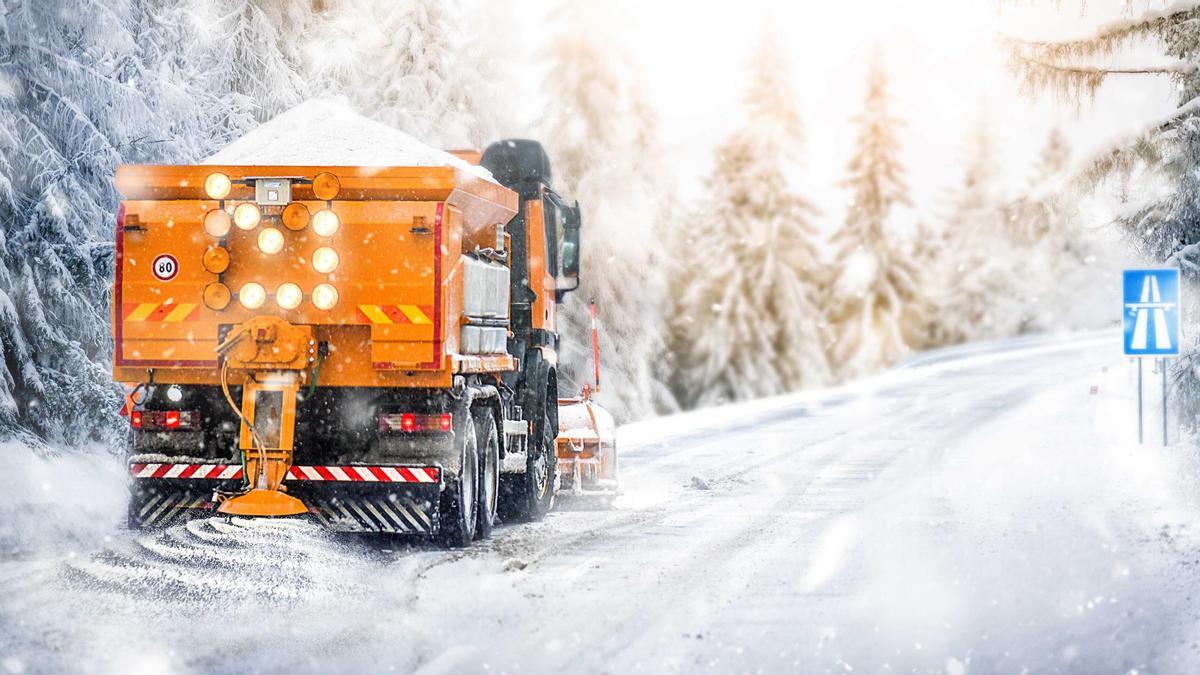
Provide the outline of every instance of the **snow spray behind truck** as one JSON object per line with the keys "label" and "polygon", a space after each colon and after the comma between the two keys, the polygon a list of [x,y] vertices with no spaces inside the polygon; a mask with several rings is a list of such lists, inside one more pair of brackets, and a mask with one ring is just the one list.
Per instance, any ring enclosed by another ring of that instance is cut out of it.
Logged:
{"label": "snow spray behind truck", "polygon": [[479,162],[491,175],[463,165],[378,167],[272,165],[122,166],[116,182],[125,199],[118,215],[113,313],[115,348],[114,377],[130,388],[126,405],[132,428],[130,526],[160,527],[197,515],[285,516],[307,513],[332,530],[438,535],[452,546],[489,534],[499,510],[517,519],[541,519],[552,506],[557,484],[555,441],[558,428],[556,305],[578,285],[580,210],[552,191],[549,159],[537,142],[514,139],[489,146]]}

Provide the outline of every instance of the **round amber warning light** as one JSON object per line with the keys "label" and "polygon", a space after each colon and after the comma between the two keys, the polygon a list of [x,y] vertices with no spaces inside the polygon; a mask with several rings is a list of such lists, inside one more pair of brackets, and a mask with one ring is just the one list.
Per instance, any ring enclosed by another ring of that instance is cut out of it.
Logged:
{"label": "round amber warning light", "polygon": [[339,229],[340,221],[336,213],[327,209],[319,211],[313,216],[312,225],[313,231],[318,235],[324,237],[332,236]]}
{"label": "round amber warning light", "polygon": [[209,198],[217,200],[223,200],[230,194],[232,185],[229,177],[223,173],[218,172],[208,175],[205,181],[205,192]]}
{"label": "round amber warning light", "polygon": [[310,218],[310,213],[308,209],[304,204],[297,202],[293,202],[283,209],[282,216],[283,224],[289,229],[295,231],[303,230],[308,225]]}
{"label": "round amber warning light", "polygon": [[203,264],[205,269],[209,272],[215,274],[220,274],[224,272],[228,269],[230,262],[230,255],[227,249],[219,246],[214,246],[206,250],[203,257]]}
{"label": "round amber warning light", "polygon": [[301,288],[295,283],[288,282],[280,285],[277,289],[275,295],[276,302],[281,308],[289,310],[297,308],[301,303],[303,299],[303,294]]}
{"label": "round amber warning light", "polygon": [[256,204],[248,202],[240,204],[235,208],[233,218],[238,227],[244,230],[251,230],[257,227],[261,219],[261,212]]}
{"label": "round amber warning light", "polygon": [[324,274],[330,274],[336,269],[339,263],[339,257],[335,250],[329,247],[322,247],[313,252],[312,259],[312,266],[318,272]]}
{"label": "round amber warning light", "polygon": [[218,238],[226,236],[231,228],[232,221],[230,216],[224,209],[214,209],[206,213],[204,217],[204,228],[207,234],[213,237]]}
{"label": "round amber warning light", "polygon": [[258,245],[261,251],[269,255],[275,254],[282,250],[285,244],[284,236],[281,231],[275,228],[269,227],[261,231],[258,238]]}
{"label": "round amber warning light", "polygon": [[323,172],[318,174],[314,178],[312,188],[314,196],[318,199],[327,201],[335,198],[340,190],[340,181],[336,176],[328,172]]}
{"label": "round amber warning light", "polygon": [[203,298],[205,305],[214,310],[220,311],[226,308],[229,304],[231,300],[231,293],[229,288],[223,283],[215,282],[207,285],[203,291]]}
{"label": "round amber warning light", "polygon": [[266,292],[262,285],[256,282],[248,282],[239,289],[238,296],[238,301],[247,309],[257,309],[262,306],[266,299]]}
{"label": "round amber warning light", "polygon": [[338,303],[338,293],[335,287],[329,284],[319,284],[312,290],[311,299],[313,303],[318,309],[325,310],[330,310]]}

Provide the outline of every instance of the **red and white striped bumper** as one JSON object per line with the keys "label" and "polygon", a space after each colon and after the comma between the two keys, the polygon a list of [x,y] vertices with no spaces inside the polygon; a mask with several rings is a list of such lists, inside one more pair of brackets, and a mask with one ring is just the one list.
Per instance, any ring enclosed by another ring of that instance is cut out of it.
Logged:
{"label": "red and white striped bumper", "polygon": [[290,468],[288,476],[288,480],[335,481],[389,482],[398,483],[439,483],[440,469],[436,467],[380,466],[305,466],[297,465]]}
{"label": "red and white striped bumper", "polygon": [[[425,535],[436,534],[442,473],[438,466],[357,465],[294,465],[287,475],[288,493],[305,503],[311,516],[330,530],[352,532],[384,532]],[[135,528],[165,527],[190,518],[211,515],[215,506],[214,489],[234,489],[240,485],[244,472],[240,465],[188,463],[130,463],[129,470],[134,479],[131,491],[130,524]]]}
{"label": "red and white striped bumper", "polygon": [[[312,466],[294,465],[290,469],[286,480],[306,481],[405,483],[440,483],[440,469],[436,467],[387,466]],[[241,465],[162,463],[136,463],[130,465],[131,476],[138,479],[223,480],[239,480],[244,476]]]}

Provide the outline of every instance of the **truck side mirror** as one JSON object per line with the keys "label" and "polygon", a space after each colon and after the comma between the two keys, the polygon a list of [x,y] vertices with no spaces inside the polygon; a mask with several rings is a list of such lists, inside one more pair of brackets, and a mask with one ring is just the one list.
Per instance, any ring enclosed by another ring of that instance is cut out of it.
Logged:
{"label": "truck side mirror", "polygon": [[579,206],[575,205],[564,209],[563,236],[561,259],[563,276],[569,278],[578,278],[580,270],[580,243],[581,221]]}

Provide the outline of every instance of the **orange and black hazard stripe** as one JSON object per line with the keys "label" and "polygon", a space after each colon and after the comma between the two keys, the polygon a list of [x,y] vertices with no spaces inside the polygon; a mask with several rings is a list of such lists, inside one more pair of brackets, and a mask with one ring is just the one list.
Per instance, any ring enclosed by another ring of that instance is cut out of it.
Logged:
{"label": "orange and black hazard stripe", "polygon": [[356,312],[359,323],[378,325],[398,324],[427,325],[433,325],[431,317],[434,313],[434,306],[359,304]]}
{"label": "orange and black hazard stripe", "polygon": [[199,303],[149,302],[151,303],[126,303],[123,307],[123,317],[125,321],[133,323],[146,322],[157,322],[172,323],[188,321],[194,321],[199,319]]}

